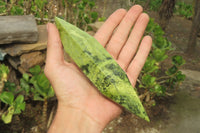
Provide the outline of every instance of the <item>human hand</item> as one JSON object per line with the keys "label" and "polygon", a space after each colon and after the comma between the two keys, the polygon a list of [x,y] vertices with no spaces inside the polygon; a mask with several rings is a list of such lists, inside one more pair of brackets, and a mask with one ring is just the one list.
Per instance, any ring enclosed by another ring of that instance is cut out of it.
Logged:
{"label": "human hand", "polygon": [[[47,77],[50,81],[55,91],[58,101],[58,106],[57,113],[55,117],[54,121],[49,131],[55,132],[61,131],[62,125],[66,128],[62,130],[66,132],[68,131],[72,132],[82,132],[79,130],[83,130],[86,132],[98,132],[102,131],[107,124],[121,113],[121,107],[113,102],[106,98],[98,92],[97,88],[93,85],[91,83],[81,71],[74,63],[69,63],[64,61],[63,48],[60,40],[59,33],[55,25],[49,23],[47,27],[48,27],[48,35],[47,56],[45,69],[45,73]],[[149,52],[151,47],[152,41],[151,37],[146,36],[141,40],[150,17],[144,13],[142,13],[142,7],[137,5],[131,8],[128,12],[123,9],[118,10],[112,14],[94,36],[105,48],[112,56],[118,63],[127,74],[129,79],[134,87],[136,82],[136,81],[139,74],[144,64]],[[134,25],[134,27],[131,32],[132,25]],[[76,129],[72,131],[75,127]]]}

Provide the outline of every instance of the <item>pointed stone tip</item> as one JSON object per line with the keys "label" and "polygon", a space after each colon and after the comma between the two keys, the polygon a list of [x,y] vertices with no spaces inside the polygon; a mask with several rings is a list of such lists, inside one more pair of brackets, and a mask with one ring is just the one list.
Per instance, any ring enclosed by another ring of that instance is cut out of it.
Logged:
{"label": "pointed stone tip", "polygon": [[146,120],[148,122],[150,122],[150,120],[148,116],[147,116],[143,119]]}
{"label": "pointed stone tip", "polygon": [[59,17],[55,17],[54,19],[57,26],[58,23],[61,19]]}
{"label": "pointed stone tip", "polygon": [[60,19],[59,17],[55,17],[54,20],[56,21]]}

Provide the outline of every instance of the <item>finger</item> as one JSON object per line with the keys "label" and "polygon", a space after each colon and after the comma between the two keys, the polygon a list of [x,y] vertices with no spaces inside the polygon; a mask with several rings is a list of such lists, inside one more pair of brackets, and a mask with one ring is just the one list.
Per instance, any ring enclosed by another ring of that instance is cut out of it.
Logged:
{"label": "finger", "polygon": [[124,9],[119,9],[113,13],[106,21],[102,26],[97,32],[94,37],[98,40],[100,44],[101,44],[105,47],[112,34],[114,30],[119,24],[125,15],[126,14],[126,10]]}
{"label": "finger", "polygon": [[134,86],[137,79],[142,68],[143,67],[147,57],[151,48],[152,42],[152,40],[150,36],[145,36],[141,43],[141,44],[135,57],[130,64],[127,69],[127,74],[133,86]]}
{"label": "finger", "polygon": [[132,7],[128,12],[119,25],[115,33],[112,37],[106,48],[109,53],[115,58],[117,58],[118,55],[121,49],[125,43],[129,34],[130,31],[133,25],[142,11],[143,10],[141,6],[137,5],[136,5]]}
{"label": "finger", "polygon": [[128,40],[127,41],[125,45],[122,49],[119,55],[118,60],[119,65],[125,70],[126,70],[126,69],[130,63],[133,57],[134,56],[139,44],[141,39],[143,35],[149,20],[149,16],[145,13],[142,13],[139,17],[130,35]]}
{"label": "finger", "polygon": [[47,26],[48,36],[47,49],[47,53],[46,64],[53,65],[60,64],[64,62],[64,58],[63,49],[60,38],[59,33],[55,25],[54,24],[48,23]]}

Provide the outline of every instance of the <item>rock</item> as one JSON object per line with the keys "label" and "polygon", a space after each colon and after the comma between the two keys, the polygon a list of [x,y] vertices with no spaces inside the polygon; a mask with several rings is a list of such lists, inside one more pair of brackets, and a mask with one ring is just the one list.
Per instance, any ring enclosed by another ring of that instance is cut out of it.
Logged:
{"label": "rock", "polygon": [[7,53],[3,52],[0,48],[0,61],[3,61],[5,56]]}
{"label": "rock", "polygon": [[47,41],[47,36],[46,25],[39,25],[38,28],[39,38],[37,43],[31,44],[19,44],[9,45],[1,49],[4,51],[4,52],[12,56],[18,56],[22,54],[23,53],[27,53],[33,51],[43,50],[46,49]]}
{"label": "rock", "polygon": [[39,52],[34,52],[21,55],[20,60],[21,67],[26,71],[27,71],[32,67],[36,65],[40,65],[44,64],[46,55],[44,55],[46,54],[41,52],[37,51]]}
{"label": "rock", "polygon": [[19,65],[20,65],[20,61],[19,57],[9,57],[11,56],[7,57],[8,61],[11,65],[11,66],[17,70]]}
{"label": "rock", "polygon": [[88,31],[86,32],[92,36],[94,36],[95,32],[93,31]]}
{"label": "rock", "polygon": [[196,71],[184,69],[185,70],[181,70],[183,74],[185,74],[187,78],[189,78],[193,80],[199,81],[200,83],[200,72],[198,71]]}
{"label": "rock", "polygon": [[0,16],[0,44],[18,43],[34,43],[38,41],[38,32],[36,22],[34,16],[30,15],[25,15],[27,16]]}
{"label": "rock", "polygon": [[104,23],[105,22],[96,22],[88,25],[91,26],[91,27],[95,33]]}

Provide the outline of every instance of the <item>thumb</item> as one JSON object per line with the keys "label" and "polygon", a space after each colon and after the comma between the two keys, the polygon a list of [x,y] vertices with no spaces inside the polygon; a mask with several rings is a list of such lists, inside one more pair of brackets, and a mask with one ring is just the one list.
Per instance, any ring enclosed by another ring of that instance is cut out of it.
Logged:
{"label": "thumb", "polygon": [[52,66],[64,63],[64,59],[63,46],[62,46],[60,38],[59,33],[55,25],[51,23],[48,23],[47,26],[48,35],[47,50],[46,65],[48,65]]}

